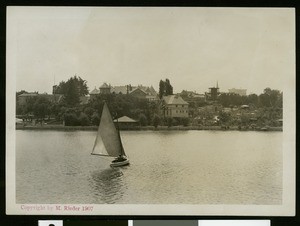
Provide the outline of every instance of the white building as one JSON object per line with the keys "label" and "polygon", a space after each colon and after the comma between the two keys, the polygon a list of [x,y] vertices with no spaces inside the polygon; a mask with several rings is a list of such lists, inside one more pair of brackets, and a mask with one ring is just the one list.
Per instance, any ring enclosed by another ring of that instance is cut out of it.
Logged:
{"label": "white building", "polygon": [[239,89],[231,88],[233,89],[229,89],[229,93],[239,94],[241,96],[246,96],[247,95],[246,92],[247,94],[247,89]]}
{"label": "white building", "polygon": [[188,106],[189,104],[180,97],[181,96],[175,95],[169,95],[163,97],[162,108],[162,112],[165,117],[170,117],[175,118],[173,117],[185,118],[189,117]]}

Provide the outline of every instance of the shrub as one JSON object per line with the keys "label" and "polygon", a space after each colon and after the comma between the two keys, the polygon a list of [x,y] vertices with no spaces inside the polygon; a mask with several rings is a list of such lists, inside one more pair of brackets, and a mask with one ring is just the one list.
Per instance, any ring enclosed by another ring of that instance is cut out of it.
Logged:
{"label": "shrub", "polygon": [[90,124],[88,116],[84,113],[80,113],[80,115],[78,119],[78,120],[81,126],[88,126]]}
{"label": "shrub", "polygon": [[139,117],[139,121],[141,126],[146,126],[148,123],[146,116],[144,114],[140,114]]}
{"label": "shrub", "polygon": [[97,125],[98,126],[100,122],[100,118],[98,113],[96,112],[94,112],[91,118],[92,125]]}
{"label": "shrub", "polygon": [[164,124],[168,126],[169,127],[173,126],[174,124],[174,119],[170,117],[166,117],[164,120]]}
{"label": "shrub", "polygon": [[183,126],[188,126],[190,122],[189,118],[183,118],[182,117],[181,122]]}
{"label": "shrub", "polygon": [[75,126],[79,125],[79,122],[77,117],[75,113],[65,113],[64,117],[65,125],[68,126]]}
{"label": "shrub", "polygon": [[153,118],[152,123],[155,128],[158,128],[156,127],[160,124],[161,120],[161,117],[160,119],[159,115],[155,114]]}

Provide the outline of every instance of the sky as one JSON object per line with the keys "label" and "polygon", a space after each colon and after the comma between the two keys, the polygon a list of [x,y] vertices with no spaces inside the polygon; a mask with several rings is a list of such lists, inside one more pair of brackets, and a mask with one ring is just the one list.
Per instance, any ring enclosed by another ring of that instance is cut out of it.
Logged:
{"label": "sky", "polygon": [[100,7],[8,7],[7,20],[7,76],[13,76],[15,80],[16,91],[25,90],[51,93],[53,85],[77,75],[86,80],[90,91],[106,82],[113,86],[130,84],[152,86],[158,91],[159,81],[168,78],[176,93],[185,90],[203,93],[218,83],[221,92],[226,92],[231,88],[240,88],[247,89],[247,94],[254,93],[261,94],[266,87],[283,91],[286,83],[293,84],[295,75],[295,29],[294,8],[183,8],[175,7],[171,8],[141,7],[132,8]]}

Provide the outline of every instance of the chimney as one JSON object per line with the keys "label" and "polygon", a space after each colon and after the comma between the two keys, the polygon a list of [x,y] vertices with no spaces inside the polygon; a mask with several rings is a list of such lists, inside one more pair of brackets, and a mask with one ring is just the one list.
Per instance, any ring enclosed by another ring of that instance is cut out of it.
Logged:
{"label": "chimney", "polygon": [[57,85],[53,85],[52,94],[56,94],[57,89]]}

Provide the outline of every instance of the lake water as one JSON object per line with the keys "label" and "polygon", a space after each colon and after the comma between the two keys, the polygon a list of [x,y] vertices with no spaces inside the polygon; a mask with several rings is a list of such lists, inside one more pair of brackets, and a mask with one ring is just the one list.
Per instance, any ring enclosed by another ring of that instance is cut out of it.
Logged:
{"label": "lake water", "polygon": [[95,204],[114,203],[137,204],[262,204],[269,205],[282,204],[282,132],[202,131],[120,131],[125,150],[130,159],[130,165],[120,168],[110,168],[111,159],[98,156],[90,155],[97,131],[40,131],[16,130],[16,203],[41,203]]}

